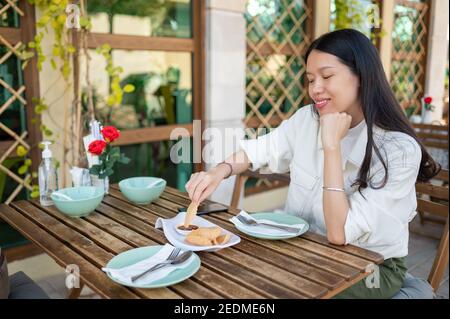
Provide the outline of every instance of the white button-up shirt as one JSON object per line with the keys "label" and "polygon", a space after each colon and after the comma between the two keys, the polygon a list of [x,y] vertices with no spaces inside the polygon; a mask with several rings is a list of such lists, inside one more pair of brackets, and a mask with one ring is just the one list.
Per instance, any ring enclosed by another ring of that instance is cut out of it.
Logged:
{"label": "white button-up shirt", "polygon": [[[362,195],[354,184],[365,155],[367,140],[367,125],[363,122],[352,128],[341,144],[345,144],[347,138],[353,138],[352,145],[347,144],[343,157],[344,187],[350,206],[345,224],[345,234],[346,242],[380,253],[386,259],[394,257],[405,257],[408,253],[408,243],[409,235],[408,224],[416,214],[417,203],[415,189],[415,184],[421,160],[421,149],[417,142],[407,134],[383,130],[377,127],[373,129],[373,137],[388,168],[388,180],[384,187],[375,189],[382,182],[385,174],[382,164],[373,151],[370,174],[374,188],[369,186],[362,190]],[[323,176],[324,156],[318,115],[315,114],[311,104],[300,109],[289,119],[282,122],[280,126],[269,133],[256,139],[240,141],[240,145],[251,161],[253,170],[261,169],[260,172],[275,173],[283,173],[290,172],[291,180],[288,191],[287,201],[284,209],[286,213],[298,216],[309,222],[311,231],[324,235],[326,231],[323,209]]]}

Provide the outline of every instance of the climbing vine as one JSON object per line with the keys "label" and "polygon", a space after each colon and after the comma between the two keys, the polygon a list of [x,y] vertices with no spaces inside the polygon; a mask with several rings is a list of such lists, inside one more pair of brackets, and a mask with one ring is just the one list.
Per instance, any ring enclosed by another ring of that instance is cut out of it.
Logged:
{"label": "climbing vine", "polygon": [[[45,63],[49,63],[54,70],[58,70],[65,84],[64,93],[80,80],[72,71],[72,61],[75,54],[83,53],[87,56],[86,63],[90,63],[87,48],[87,41],[81,41],[91,29],[91,23],[86,11],[84,1],[79,2],[82,11],[79,20],[80,30],[76,31],[80,35],[78,43],[73,43],[72,33],[74,29],[67,29],[66,24],[68,17],[66,9],[70,2],[66,0],[27,0],[39,10],[40,14],[36,24],[36,34],[33,40],[19,48],[19,57],[22,61],[22,68],[26,67],[31,58],[36,58],[38,71],[42,71]],[[111,47],[106,43],[96,49],[107,61],[106,70],[110,78],[110,93],[106,98],[106,103],[109,107],[121,105],[124,92],[128,93],[134,91],[134,85],[128,84],[121,88],[120,83],[120,75],[124,70],[119,66],[114,66],[111,54]],[[32,98],[36,118],[32,119],[32,123],[39,126],[42,136],[55,144],[56,140],[51,129],[42,123],[41,118],[44,113],[49,111],[51,107],[56,101],[47,102],[45,92],[41,98]],[[16,148],[17,156],[22,157],[24,161],[18,170],[18,174],[23,175],[29,174],[32,162],[28,156],[29,152],[22,145]],[[76,117],[78,122],[82,121],[82,117],[76,115],[80,112],[77,108],[81,107],[80,98],[75,93],[75,101],[70,104],[78,106],[68,111],[67,117]],[[49,34],[52,40],[51,47],[51,53],[47,55],[44,52],[42,42]],[[77,123],[71,127],[71,135],[80,138],[81,123]],[[65,156],[67,151],[65,141],[69,129],[65,122],[63,129],[64,137],[63,141],[64,155],[63,161],[68,162]],[[39,196],[38,186],[32,184],[31,198],[35,198]],[[87,74],[86,82],[87,90],[91,92],[90,97],[92,97],[92,87],[89,80],[89,74]],[[37,176],[37,172],[32,172],[31,175],[34,181]],[[56,160],[56,166],[60,167],[60,163]]]}

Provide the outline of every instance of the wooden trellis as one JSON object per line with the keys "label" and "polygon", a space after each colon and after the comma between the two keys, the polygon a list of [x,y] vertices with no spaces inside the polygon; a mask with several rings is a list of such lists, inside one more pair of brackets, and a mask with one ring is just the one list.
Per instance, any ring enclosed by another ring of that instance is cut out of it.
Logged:
{"label": "wooden trellis", "polygon": [[[24,76],[25,84],[18,87],[14,87],[7,83],[4,79],[0,78],[0,86],[9,92],[11,96],[0,106],[0,117],[15,102],[21,103],[27,110],[27,129],[18,134],[2,122],[0,122],[0,129],[11,138],[6,141],[0,141],[0,171],[10,177],[17,185],[5,201],[8,205],[19,194],[24,187],[32,191],[31,180],[31,174],[27,173],[25,176],[21,176],[9,168],[4,165],[6,159],[16,156],[15,153],[18,146],[22,146],[29,152],[32,146],[40,137],[39,130],[36,129],[36,125],[32,125],[31,119],[34,115],[30,101],[33,96],[38,97],[39,88],[37,80],[36,65],[34,60],[24,69]],[[17,13],[21,19],[21,28],[4,27],[0,27],[0,46],[6,47],[7,51],[4,55],[0,57],[0,65],[5,63],[15,55],[19,60],[20,56],[19,48],[23,43],[27,43],[34,35],[34,8],[25,1],[13,0],[6,0],[0,10],[0,15]],[[37,156],[35,151],[30,154],[33,160],[33,168],[36,168]]]}
{"label": "wooden trellis", "polygon": [[426,58],[427,52],[427,44],[429,20],[429,1],[396,0],[394,26],[392,41],[393,47],[391,69],[391,85],[400,104],[404,109],[411,107],[415,107],[415,114],[421,111],[421,99],[424,94]]}
{"label": "wooden trellis", "polygon": [[[301,107],[305,104],[307,96],[306,79],[306,64],[304,60],[305,52],[312,40],[312,1],[271,0],[273,1],[248,1],[246,14],[247,26],[247,51],[246,60],[247,64],[246,75],[247,79],[246,88],[246,114],[244,121],[247,137],[252,138],[258,136],[261,128],[269,130],[278,126],[283,120],[287,119]],[[246,194],[261,191],[283,185],[261,179],[256,182],[256,186],[246,190]]]}

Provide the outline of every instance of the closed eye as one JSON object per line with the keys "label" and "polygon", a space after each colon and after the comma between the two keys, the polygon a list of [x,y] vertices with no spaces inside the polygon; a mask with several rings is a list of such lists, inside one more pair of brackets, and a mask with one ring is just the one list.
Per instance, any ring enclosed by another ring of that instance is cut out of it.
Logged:
{"label": "closed eye", "polygon": [[331,76],[325,76],[322,78],[327,79],[328,79],[332,77],[334,75],[329,75]]}

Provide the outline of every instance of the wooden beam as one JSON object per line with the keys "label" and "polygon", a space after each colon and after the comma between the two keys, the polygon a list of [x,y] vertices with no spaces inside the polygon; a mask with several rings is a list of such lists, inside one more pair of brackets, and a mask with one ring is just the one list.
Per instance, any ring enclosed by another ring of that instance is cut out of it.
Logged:
{"label": "wooden beam", "polygon": [[412,124],[415,129],[427,129],[432,130],[443,131],[447,132],[449,130],[449,126],[447,125],[439,125],[427,124],[416,123]]}
{"label": "wooden beam", "polygon": [[113,49],[134,50],[150,50],[157,51],[194,52],[194,39],[156,37],[128,35],[115,34],[97,33],[88,33],[88,48],[94,49],[107,42]]}
{"label": "wooden beam", "polygon": [[[193,60],[193,119],[200,120],[200,132],[203,132],[205,125],[205,89],[206,91],[205,72],[206,69],[205,64],[205,38],[206,10],[204,1],[192,1],[192,29],[194,49]],[[201,153],[204,146],[204,141],[200,140],[200,150],[197,146],[198,144],[194,142],[194,149],[193,150],[194,154]],[[202,162],[194,164],[194,171],[202,171],[204,168],[204,163],[202,158]]]}
{"label": "wooden beam", "polygon": [[317,1],[314,1],[313,15],[314,27],[314,39],[315,39],[324,34],[329,32],[330,23],[331,5],[331,0],[323,0]]}
{"label": "wooden beam", "polygon": [[[31,149],[29,154],[32,160],[31,170],[37,172],[40,160],[40,150],[37,146],[42,139],[42,134],[38,124],[33,122],[33,118],[40,118],[40,115],[36,114],[34,108],[32,101],[33,98],[39,98],[40,96],[39,75],[37,67],[37,58],[35,55],[29,62],[23,73],[24,79],[24,83],[26,87],[25,94],[25,98],[27,102],[26,111],[26,118],[29,144]],[[26,18],[22,20],[21,36],[24,43],[27,43],[34,40],[36,29],[36,24],[35,7],[27,1],[22,1],[21,6],[23,9]]]}
{"label": "wooden beam", "polygon": [[303,43],[293,48],[294,46],[286,42],[280,49],[277,43],[272,44],[272,45],[266,42],[257,48],[251,46],[247,44],[247,52],[256,51],[261,55],[266,56],[276,54],[280,54],[289,56],[296,55],[296,56],[300,55],[304,55],[308,47]]}
{"label": "wooden beam", "polygon": [[21,41],[21,30],[17,28],[0,27],[0,36],[1,36],[12,45],[14,45],[20,41]]}
{"label": "wooden beam", "polygon": [[166,125],[157,127],[153,127],[137,129],[125,130],[121,131],[121,137],[113,143],[114,146],[129,145],[143,143],[155,142],[167,140],[171,140],[170,139],[171,132],[175,129],[180,128],[187,130],[186,134],[181,134],[182,137],[189,137],[193,135],[193,124],[179,124],[175,125]]}
{"label": "wooden beam", "polygon": [[[261,123],[260,119],[256,116],[252,116],[248,121],[247,120],[246,127],[251,128],[256,128],[260,127]],[[268,121],[269,125],[272,127],[277,127],[280,123],[281,125],[282,120],[278,115],[273,115]]]}
{"label": "wooden beam", "polygon": [[392,38],[392,33],[394,25],[394,16],[395,0],[383,0],[381,6],[381,29],[386,33],[380,40],[379,53],[387,79],[390,81],[391,74]]}

